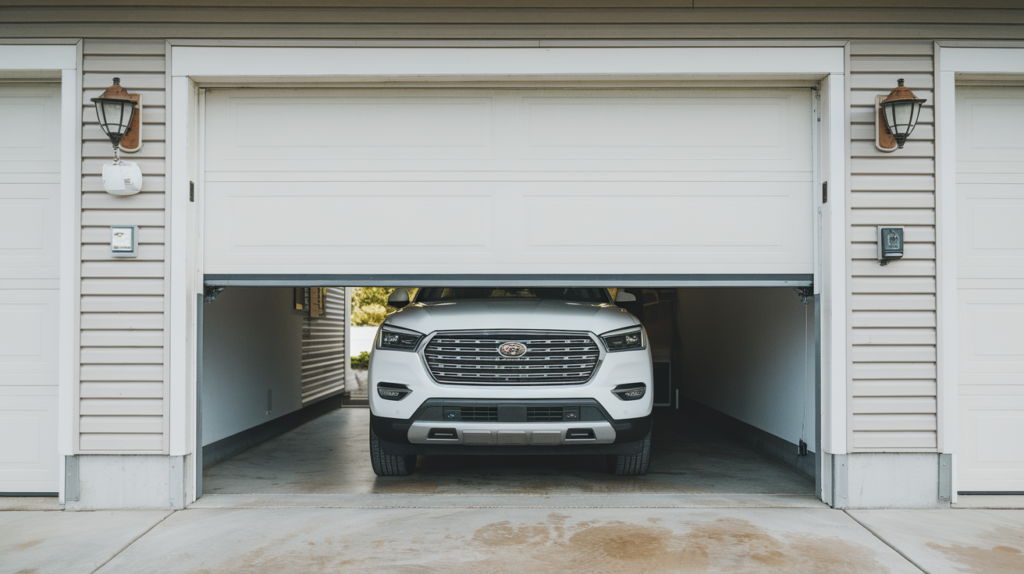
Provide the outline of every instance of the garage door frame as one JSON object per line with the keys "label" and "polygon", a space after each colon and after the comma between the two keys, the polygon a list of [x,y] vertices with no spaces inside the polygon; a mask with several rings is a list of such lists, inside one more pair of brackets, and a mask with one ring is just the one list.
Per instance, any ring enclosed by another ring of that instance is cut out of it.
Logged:
{"label": "garage door frame", "polygon": [[936,42],[936,80],[936,160],[938,167],[936,180],[937,260],[938,394],[938,451],[947,456],[952,470],[949,488],[952,502],[957,502],[957,489],[958,397],[957,255],[956,240],[957,220],[956,95],[956,84],[995,85],[1024,82],[1024,47],[994,47],[981,43]]}
{"label": "garage door frame", "polygon": [[60,82],[60,154],[59,229],[69,231],[61,234],[59,241],[58,324],[57,359],[58,363],[57,428],[57,449],[59,476],[58,500],[61,505],[65,500],[65,456],[75,454],[76,377],[78,358],[78,300],[80,235],[71,231],[79,228],[80,213],[81,155],[82,96],[81,81],[82,40],[57,41],[43,44],[7,40],[0,47],[0,80]]}
{"label": "garage door frame", "polygon": [[[600,47],[560,43],[560,47],[490,47],[484,42],[475,47],[446,47],[442,42],[420,47],[343,47],[191,46],[171,42],[169,123],[170,261],[170,374],[170,455],[188,456],[195,452],[196,424],[197,307],[205,281],[202,274],[201,205],[202,144],[198,141],[203,119],[200,88],[212,86],[251,87],[290,85],[350,85],[371,82],[410,82],[465,86],[483,82],[599,82],[605,85],[629,86],[647,82],[700,82],[704,85],[765,86],[817,82],[820,87],[820,133],[815,136],[818,181],[829,181],[829,203],[816,200],[814,293],[822,298],[821,445],[821,498],[831,503],[831,454],[846,454],[847,303],[846,298],[847,232],[847,87],[845,79],[847,48],[840,44],[752,47],[724,43],[718,46],[632,46]],[[661,277],[663,285],[713,285],[709,277]],[[188,457],[193,479],[188,501],[195,500],[197,468],[193,457]],[[199,203],[190,200],[190,183],[200,181]],[[779,285],[779,278],[748,278],[760,285]],[[210,277],[222,285],[254,278]],[[622,278],[627,281],[650,286],[655,278]],[[805,286],[808,277],[799,277],[794,280]],[[347,282],[355,278],[338,276],[333,279]],[[387,282],[395,284],[403,278],[388,278]],[[548,279],[565,283],[566,276]],[[268,283],[282,278],[264,277]],[[368,278],[348,285],[372,281]]]}

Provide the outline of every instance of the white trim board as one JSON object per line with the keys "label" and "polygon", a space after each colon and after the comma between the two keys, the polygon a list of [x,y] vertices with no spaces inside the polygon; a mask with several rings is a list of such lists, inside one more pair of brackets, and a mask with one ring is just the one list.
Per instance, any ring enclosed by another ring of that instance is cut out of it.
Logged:
{"label": "white trim board", "polygon": [[655,48],[367,48],[197,47],[173,46],[172,76],[190,76],[194,79],[231,77],[264,78],[388,78],[424,79],[438,78],[538,78],[607,77],[740,76],[815,75],[842,74],[844,70],[843,48],[709,48],[705,47]]}
{"label": "white trim board", "polygon": [[[69,45],[0,45],[0,70],[7,71],[16,71],[23,70],[48,72],[77,69],[77,46],[73,44]],[[46,76],[53,76],[49,72]]]}
{"label": "white trim board", "polygon": [[[198,190],[196,203],[189,205],[189,182],[197,179],[191,154],[197,149],[193,85],[294,85],[296,81],[319,83],[381,81],[454,82],[564,82],[586,80],[633,82],[654,80],[717,80],[760,82],[798,77],[819,81],[823,91],[822,178],[829,183],[829,201],[822,210],[830,236],[822,237],[823,321],[823,365],[822,449],[831,454],[847,453],[846,372],[846,116],[845,47],[592,47],[512,48],[449,47],[417,48],[321,47],[200,47],[170,45],[171,78],[169,183],[170,209],[168,213],[171,311],[169,320],[171,417],[183,421],[194,417],[194,374],[187,366],[187,344],[191,338],[190,303],[195,300],[197,287],[186,276],[201,253],[191,248],[186,232],[190,208],[202,210],[202,191]],[[191,454],[188,428],[171,423],[170,454]],[[192,397],[186,411],[180,398]]]}
{"label": "white trim board", "polygon": [[81,172],[81,72],[79,63],[81,56],[81,40],[73,44],[54,45],[32,44],[16,44],[0,45],[0,75],[29,79],[51,80],[58,77],[61,84],[60,200],[59,227],[62,231],[59,244],[60,262],[59,293],[58,346],[58,454],[61,458],[59,501],[63,505],[65,490],[63,456],[75,454],[75,414],[77,341],[79,245],[79,215]]}
{"label": "white trim board", "polygon": [[[1024,47],[947,47],[936,45],[936,84],[937,162],[939,166],[936,183],[939,251],[941,259],[938,263],[938,308],[941,331],[939,335],[940,361],[939,373],[940,383],[939,435],[942,439],[939,444],[939,451],[957,456],[958,418],[957,306],[957,253],[956,249],[957,227],[956,215],[957,207],[956,185],[957,175],[956,142],[956,86],[958,82],[992,81],[993,76],[1003,79],[1024,79]],[[952,503],[957,501],[956,463],[954,459],[952,482]]]}

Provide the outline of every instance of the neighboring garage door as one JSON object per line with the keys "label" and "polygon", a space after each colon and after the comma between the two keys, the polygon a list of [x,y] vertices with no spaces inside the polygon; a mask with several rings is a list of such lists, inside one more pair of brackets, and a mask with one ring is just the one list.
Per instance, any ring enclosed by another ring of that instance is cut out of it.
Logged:
{"label": "neighboring garage door", "polygon": [[59,262],[58,246],[59,182],[60,89],[58,84],[0,84],[0,492],[57,492],[59,478],[57,444],[57,345]]}
{"label": "neighboring garage door", "polygon": [[208,274],[526,274],[809,274],[813,273],[812,185],[812,93],[810,89],[712,90],[649,89],[447,90],[408,89],[226,90],[208,90],[205,110],[204,271]]}
{"label": "neighboring garage door", "polygon": [[1024,88],[957,88],[957,220],[959,435],[958,491],[981,491],[1024,492]]}

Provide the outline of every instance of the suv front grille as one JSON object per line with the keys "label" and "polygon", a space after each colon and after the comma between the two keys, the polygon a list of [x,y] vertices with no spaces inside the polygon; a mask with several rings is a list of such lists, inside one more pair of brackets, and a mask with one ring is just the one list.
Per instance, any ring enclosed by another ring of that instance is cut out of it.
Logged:
{"label": "suv front grille", "polygon": [[[597,343],[587,333],[573,332],[502,331],[486,332],[469,331],[465,332],[441,332],[431,339],[423,352],[431,374],[439,383],[475,385],[564,385],[581,384],[588,381],[596,368],[600,355]],[[520,343],[528,348],[524,355],[516,357],[505,357],[498,353],[499,346],[509,342]]]}

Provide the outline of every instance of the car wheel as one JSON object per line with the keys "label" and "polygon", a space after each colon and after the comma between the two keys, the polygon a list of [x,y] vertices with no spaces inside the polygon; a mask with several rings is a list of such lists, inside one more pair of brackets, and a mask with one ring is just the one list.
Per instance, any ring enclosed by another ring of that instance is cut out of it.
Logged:
{"label": "car wheel", "polygon": [[609,470],[612,474],[619,475],[637,476],[644,475],[648,472],[650,458],[651,442],[651,432],[649,432],[642,441],[642,447],[641,452],[633,455],[609,455],[608,459],[609,465]]}
{"label": "car wheel", "polygon": [[390,455],[384,453],[381,442],[371,427],[370,432],[370,447],[371,461],[373,470],[377,476],[405,476],[410,475],[415,471],[416,455]]}

